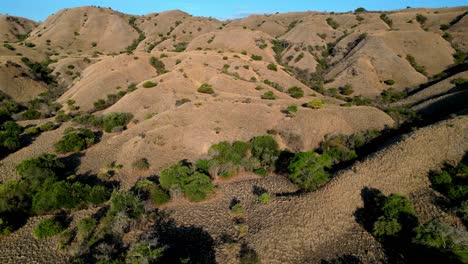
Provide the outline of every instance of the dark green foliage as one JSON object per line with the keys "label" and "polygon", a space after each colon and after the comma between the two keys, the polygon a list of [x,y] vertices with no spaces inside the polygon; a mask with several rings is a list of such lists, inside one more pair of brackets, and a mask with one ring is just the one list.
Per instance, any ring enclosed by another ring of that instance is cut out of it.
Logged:
{"label": "dark green foliage", "polygon": [[208,152],[211,158],[208,162],[201,161],[199,164],[197,161],[197,167],[201,167],[200,171],[204,171],[208,172],[214,176],[220,175],[224,177],[230,177],[237,173],[247,162],[247,157],[250,147],[249,143],[238,141],[231,143],[225,141],[214,145],[212,145]]}
{"label": "dark green foliage", "polygon": [[465,158],[456,166],[447,165],[439,172],[432,172],[429,176],[431,183],[433,188],[440,192],[449,198],[452,202],[457,203],[464,201],[468,199],[468,171],[467,158],[465,154]]}
{"label": "dark green foliage", "polygon": [[128,192],[118,191],[114,191],[111,196],[110,202],[110,206],[109,210],[107,214],[111,216],[114,216],[121,212],[125,213],[129,217],[135,219],[139,218],[143,214],[144,210],[143,205],[139,198]]}
{"label": "dark green foliage", "polygon": [[339,88],[340,92],[342,95],[346,95],[346,96],[350,95],[355,91],[353,90],[351,85],[348,84],[344,86]]}
{"label": "dark green foliage", "polygon": [[422,25],[424,25],[427,20],[427,16],[426,18],[425,16],[421,14],[417,14],[416,17],[416,21],[420,23]]}
{"label": "dark green foliage", "polygon": [[367,10],[365,8],[361,7],[358,8],[354,10],[356,11],[353,12],[358,13],[367,12]]}
{"label": "dark green foliage", "polygon": [[280,85],[278,83],[265,79],[267,80],[262,81],[266,84],[281,92],[285,89]]}
{"label": "dark green foliage", "polygon": [[18,124],[13,121],[7,121],[0,125],[0,150],[1,150],[5,149],[9,151],[13,151],[19,149],[21,146],[20,135],[22,131],[22,129]]}
{"label": "dark green foliage", "polygon": [[326,154],[321,155],[314,152],[300,152],[302,153],[297,153],[291,161],[288,167],[289,173],[289,179],[293,182],[297,184],[303,189],[307,191],[313,191],[317,189],[327,183],[329,179],[329,175],[324,169],[332,167],[332,159],[330,155]]}
{"label": "dark green foliage", "polygon": [[150,60],[150,64],[157,70],[158,74],[163,74],[167,72],[165,68],[165,64],[160,60],[154,57],[151,57]]}
{"label": "dark green foliage", "polygon": [[185,50],[187,47],[188,43],[186,42],[180,42],[182,43],[178,43],[174,45],[174,51],[177,52],[181,52],[185,51]]}
{"label": "dark green foliage", "polygon": [[393,108],[389,108],[385,109],[385,111],[397,124],[401,124],[405,122],[409,122],[418,118],[418,117],[415,111],[409,108],[401,107],[395,107]]}
{"label": "dark green foliage", "polygon": [[157,83],[151,81],[147,81],[141,85],[145,88],[149,88],[157,86]]}
{"label": "dark green foliage", "polygon": [[31,182],[36,181],[42,181],[50,177],[54,177],[65,167],[63,163],[59,161],[55,155],[44,153],[34,158],[28,159],[22,161],[16,166],[16,170],[17,174],[21,176],[23,180],[26,180]]}
{"label": "dark green foliage", "polygon": [[129,20],[129,24],[139,33],[138,39],[134,40],[132,44],[126,48],[126,52],[129,54],[130,54],[136,49],[140,42],[144,40],[146,37],[144,33],[136,24],[136,17],[132,16]]}
{"label": "dark green foliage", "polygon": [[197,91],[201,93],[212,94],[214,93],[214,89],[213,88],[210,84],[205,83],[201,85],[197,90]]}
{"label": "dark green foliage", "polygon": [[390,79],[386,80],[383,82],[387,85],[391,86],[395,84],[396,82],[394,80]]}
{"label": "dark green foliage", "polygon": [[264,168],[273,167],[279,155],[279,147],[277,143],[273,137],[269,135],[261,136],[255,137],[250,140],[251,152],[253,157],[259,160],[261,164]]}
{"label": "dark green foliage", "polygon": [[441,26],[440,24],[440,29],[446,31],[444,30],[448,30],[450,27],[450,25],[446,24],[442,24]]}
{"label": "dark green foliage", "polygon": [[51,237],[56,235],[60,233],[64,230],[66,229],[64,223],[55,217],[51,217],[53,218],[48,218],[43,220],[37,224],[33,230],[34,237],[38,239],[43,239]]}
{"label": "dark green foliage", "polygon": [[276,64],[271,63],[267,65],[267,69],[274,71],[277,71],[277,67]]}
{"label": "dark green foliage", "polygon": [[378,217],[373,226],[373,235],[379,239],[384,241],[390,239],[395,239],[409,234],[412,229],[417,226],[418,221],[413,207],[410,200],[404,196],[396,194],[392,194],[387,197],[379,197],[380,200],[376,203],[379,207]]}
{"label": "dark green foliage", "polygon": [[201,201],[205,199],[214,192],[213,187],[211,180],[208,176],[204,174],[199,172],[195,172],[189,177],[187,179],[182,186],[182,190],[187,198],[191,201],[197,202]]}
{"label": "dark green foliage", "polygon": [[170,196],[168,192],[164,190],[159,187],[155,187],[155,188],[151,190],[150,195],[151,200],[157,205],[162,205],[170,201]]}
{"label": "dark green foliage", "polygon": [[407,93],[404,91],[397,91],[391,88],[386,90],[385,90],[381,93],[381,97],[384,103],[392,103],[398,101],[407,97]]}
{"label": "dark green foliage", "polygon": [[273,45],[273,47],[272,48],[275,53],[275,55],[276,61],[280,62],[281,60],[281,56],[284,50],[288,48],[289,47],[289,43],[285,40],[272,39],[271,42]]}
{"label": "dark green foliage", "polygon": [[424,66],[420,65],[418,65],[414,57],[413,56],[408,54],[406,58],[407,60],[416,71],[424,75],[426,75],[427,74],[426,69]]}
{"label": "dark green foliage", "polygon": [[302,98],[304,96],[304,92],[302,88],[295,86],[292,87],[287,90],[289,91],[287,91],[290,96],[297,99],[300,98]]}
{"label": "dark green foliage", "polygon": [[34,109],[29,109],[21,113],[20,118],[23,120],[31,120],[40,119],[41,117],[41,112],[38,111]]}
{"label": "dark green foliage", "polygon": [[102,117],[102,126],[104,130],[104,131],[109,133],[113,131],[114,128],[121,127],[125,127],[130,121],[133,117],[133,115],[129,113],[120,113],[114,112],[116,113],[110,113]]}
{"label": "dark green foliage", "polygon": [[56,152],[61,153],[74,152],[78,152],[87,148],[94,144],[96,141],[96,135],[91,130],[87,129],[80,129],[74,130],[65,133],[61,140],[55,143],[54,145]]}
{"label": "dark green foliage", "polygon": [[392,19],[391,19],[385,14],[381,14],[380,17],[380,19],[384,21],[391,29],[393,25],[393,23]]}
{"label": "dark green foliage", "polygon": [[263,57],[259,55],[253,55],[255,54],[251,55],[251,59],[256,61],[260,61],[264,58]]}
{"label": "dark green foliage", "polygon": [[3,46],[8,49],[12,51],[16,50],[16,48],[11,45],[7,43],[4,43]]}
{"label": "dark green foliage", "polygon": [[49,85],[55,85],[57,84],[53,76],[51,75],[52,71],[48,66],[49,64],[53,62],[52,60],[48,60],[44,61],[41,63],[31,61],[30,59],[26,57],[22,57],[21,59],[24,64],[29,68],[31,72],[37,80],[43,81],[45,83]]}
{"label": "dark green foliage", "polygon": [[206,199],[209,195],[213,193],[213,186],[210,178],[206,175],[200,172],[193,172],[191,168],[187,166],[180,164],[176,164],[169,168],[162,171],[160,176],[159,181],[162,187],[167,190],[174,188],[180,189],[189,200],[196,202]]}
{"label": "dark green foliage", "polygon": [[291,105],[289,106],[288,106],[286,110],[288,115],[292,116],[293,115],[298,111],[298,109],[297,105]]}
{"label": "dark green foliage", "polygon": [[363,146],[380,135],[380,132],[376,130],[369,130],[364,132],[360,132],[350,135],[331,135],[333,134],[326,135],[324,140],[320,144],[319,151],[322,153],[328,153],[332,158],[334,163],[337,163],[353,159],[357,157],[355,150]]}
{"label": "dark green foliage", "polygon": [[330,17],[326,19],[327,24],[331,27],[336,30],[339,26],[339,25],[336,21],[335,22],[333,18]]}
{"label": "dark green foliage", "polygon": [[294,28],[297,24],[299,21],[295,20],[296,21],[292,21],[289,25],[287,31],[288,32]]}
{"label": "dark green foliage", "polygon": [[10,226],[8,222],[0,217],[0,237],[8,235],[12,231],[12,227]]}
{"label": "dark green foliage", "polygon": [[272,92],[274,91],[268,91],[264,93],[261,97],[261,99],[272,100],[274,100],[278,97]]}
{"label": "dark green foliage", "polygon": [[81,219],[78,223],[76,236],[79,242],[82,242],[86,240],[91,236],[97,225],[97,223],[96,219],[89,217],[88,217]]}

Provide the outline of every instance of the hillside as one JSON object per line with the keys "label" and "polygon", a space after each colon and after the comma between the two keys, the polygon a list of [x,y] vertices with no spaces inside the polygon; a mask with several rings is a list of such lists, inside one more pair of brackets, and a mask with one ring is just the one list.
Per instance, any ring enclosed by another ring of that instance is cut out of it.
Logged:
{"label": "hillside", "polygon": [[[223,21],[205,17],[196,17],[178,10],[136,16],[101,7],[87,6],[60,10],[41,23],[13,16],[0,15],[0,151],[0,263],[65,263],[322,263],[411,263],[417,260],[438,260],[442,263],[467,263],[465,238],[468,215],[468,189],[466,172],[468,79],[467,7],[432,9],[412,9],[378,12],[360,10],[344,13],[302,12],[262,15]],[[441,232],[449,232],[450,246],[433,245],[429,237],[443,236]]]}

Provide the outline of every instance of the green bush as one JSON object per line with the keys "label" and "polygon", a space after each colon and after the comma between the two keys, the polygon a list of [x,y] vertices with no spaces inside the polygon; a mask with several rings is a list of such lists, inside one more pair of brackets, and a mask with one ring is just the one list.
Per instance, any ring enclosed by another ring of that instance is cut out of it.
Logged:
{"label": "green bush", "polygon": [[260,161],[261,165],[265,168],[266,167],[273,167],[279,155],[279,148],[278,144],[272,136],[267,135],[265,136],[261,136],[255,137],[250,140],[251,150],[252,156]]}
{"label": "green bush", "polygon": [[277,71],[277,67],[276,64],[271,63],[267,65],[267,69],[274,71]]}
{"label": "green bush", "polygon": [[384,90],[381,94],[381,95],[383,102],[388,103],[392,103],[405,98],[407,95],[407,93],[403,91],[397,91],[391,88],[390,89]]}
{"label": "green bush", "polygon": [[261,99],[269,100],[273,100],[277,99],[277,97],[272,91],[268,91],[264,93],[261,97]]}
{"label": "green bush", "polygon": [[418,64],[415,59],[412,55],[408,54],[406,58],[407,60],[414,69],[418,72],[424,75],[427,75],[426,68],[423,66]]}
{"label": "green bush", "polygon": [[302,98],[304,96],[304,92],[302,88],[295,86],[292,87],[287,90],[289,91],[287,91],[290,96],[297,99],[298,98]]}
{"label": "green bush", "polygon": [[314,152],[300,152],[302,153],[297,153],[291,161],[288,167],[289,173],[289,179],[293,182],[297,184],[303,189],[307,191],[313,191],[317,189],[327,183],[329,179],[329,175],[324,169],[332,167],[332,159],[329,155],[325,154],[321,155]]}
{"label": "green bush", "polygon": [[231,206],[230,211],[235,215],[239,216],[243,216],[245,214],[245,210],[241,204],[239,203],[235,203],[235,204]]}
{"label": "green bush", "polygon": [[420,23],[422,25],[424,25],[427,20],[427,16],[426,18],[425,16],[421,14],[417,14],[416,17],[416,21]]}
{"label": "green bush", "polygon": [[361,7],[358,8],[354,10],[356,11],[353,12],[358,13],[367,12],[367,10],[365,8]]}
{"label": "green bush", "polygon": [[31,181],[39,181],[44,180],[49,177],[54,177],[65,167],[63,163],[59,161],[55,155],[44,153],[35,158],[27,159],[22,161],[17,165],[16,170],[17,174],[21,176],[23,179]]}
{"label": "green bush", "polygon": [[51,122],[47,122],[47,123],[42,124],[39,128],[42,132],[49,131],[53,130],[57,128],[57,125],[55,123]]}
{"label": "green bush", "polygon": [[162,205],[170,201],[170,196],[168,192],[158,187],[156,187],[152,189],[150,195],[151,200],[157,205]]}
{"label": "green bush", "polygon": [[13,121],[7,121],[0,125],[0,150],[3,148],[8,149],[6,150],[13,151],[19,149],[21,145],[20,136],[22,129],[18,124]]}
{"label": "green bush", "polygon": [[135,160],[132,164],[132,167],[138,170],[148,170],[150,167],[150,165],[147,159],[145,158]]}
{"label": "green bush", "polygon": [[292,115],[298,111],[298,109],[297,105],[292,105],[288,106],[286,110],[289,115]]}
{"label": "green bush", "polygon": [[133,117],[133,115],[129,113],[119,113],[115,112],[117,113],[110,113],[102,117],[102,125],[104,129],[104,131],[110,133],[114,128],[119,127],[125,127],[130,121]]}
{"label": "green bush", "polygon": [[197,202],[201,201],[205,199],[214,192],[212,182],[210,178],[206,175],[199,172],[194,172],[183,184],[182,189],[185,195],[190,201]]}
{"label": "green bush", "polygon": [[77,229],[76,236],[79,242],[82,242],[88,239],[92,234],[97,226],[97,220],[91,217],[87,217],[80,220],[77,225]]}
{"label": "green bush", "polygon": [[389,196],[384,198],[378,203],[379,207],[379,216],[373,227],[373,235],[382,240],[396,238],[409,233],[413,228],[417,226],[417,218],[413,207],[410,200],[404,196],[396,194],[392,194]]}
{"label": "green bush", "polygon": [[23,112],[22,111],[20,118],[23,120],[31,120],[40,119],[41,117],[41,112],[38,111],[34,109],[29,109]]}
{"label": "green bush", "polygon": [[8,222],[0,217],[0,239],[3,236],[5,236],[11,233],[12,229],[12,228],[8,223]]}
{"label": "green bush", "polygon": [[207,84],[205,83],[201,85],[197,90],[197,91],[201,93],[212,94],[214,93],[214,91],[213,87],[209,84]]}
{"label": "green bush", "polygon": [[258,201],[263,204],[266,204],[270,202],[271,200],[271,195],[267,192],[263,192],[265,193],[260,194],[258,198]]}
{"label": "green bush", "polygon": [[391,86],[395,84],[396,82],[394,80],[390,79],[386,80],[383,82],[387,85]]}
{"label": "green bush", "polygon": [[391,19],[385,14],[381,14],[380,16],[381,20],[385,22],[391,29],[393,25],[393,23],[392,19]]}
{"label": "green bush", "polygon": [[150,81],[145,81],[147,82],[143,83],[143,87],[145,88],[149,88],[154,87],[158,85],[157,83]]}
{"label": "green bush", "polygon": [[91,130],[87,129],[80,129],[78,130],[74,130],[64,134],[61,140],[60,140],[54,144],[55,151],[59,153],[76,152],[81,151],[93,145],[96,141],[96,135]]}
{"label": "green bush", "polygon": [[142,242],[138,242],[140,243],[133,244],[130,248],[125,258],[125,263],[137,264],[150,263],[157,263],[164,256],[164,252],[166,249],[166,247],[156,247],[148,243]]}
{"label": "green bush", "polygon": [[336,21],[335,22],[333,18],[330,17],[326,19],[327,24],[331,27],[336,30],[339,26],[339,25]]}
{"label": "green bush", "polygon": [[239,171],[241,167],[245,165],[247,162],[248,157],[247,157],[250,147],[249,143],[238,141],[231,143],[223,141],[217,144],[212,145],[208,152],[211,158],[211,160],[205,162],[203,161],[196,164],[201,168],[200,172],[201,171],[211,172],[211,170],[216,171],[213,176],[220,175],[224,177],[228,177],[232,176]]}
{"label": "green bush", "polygon": [[183,188],[182,187],[189,177],[191,173],[191,169],[188,167],[181,164],[176,164],[166,169],[161,172],[159,180],[160,184],[165,190],[169,190],[175,186],[181,188]]}
{"label": "green bush", "polygon": [[43,239],[51,237],[56,235],[60,233],[66,229],[66,228],[62,221],[60,221],[56,218],[52,218],[48,218],[41,221],[37,224],[33,230],[33,234],[36,239]]}
{"label": "green bush", "polygon": [[314,109],[318,109],[322,108],[322,107],[324,103],[322,99],[315,99],[311,101],[310,100],[307,104],[307,107]]}
{"label": "green bush", "polygon": [[339,89],[341,94],[346,96],[350,95],[355,91],[353,90],[351,85],[348,84],[344,86]]}
{"label": "green bush", "polygon": [[111,216],[114,216],[121,212],[126,214],[129,218],[135,219],[139,218],[144,212],[143,203],[139,199],[139,198],[128,192],[120,191],[114,191],[111,196],[110,203],[110,207],[107,214]]}
{"label": "green bush", "polygon": [[158,74],[163,74],[167,72],[165,68],[165,64],[160,60],[154,57],[151,57],[150,60],[150,64],[157,70]]}
{"label": "green bush", "polygon": [[12,51],[16,50],[16,48],[11,45],[7,43],[4,43],[3,46],[8,49]]}
{"label": "green bush", "polygon": [[256,61],[260,61],[264,58],[263,57],[259,55],[253,55],[255,54],[251,55],[251,59]]}

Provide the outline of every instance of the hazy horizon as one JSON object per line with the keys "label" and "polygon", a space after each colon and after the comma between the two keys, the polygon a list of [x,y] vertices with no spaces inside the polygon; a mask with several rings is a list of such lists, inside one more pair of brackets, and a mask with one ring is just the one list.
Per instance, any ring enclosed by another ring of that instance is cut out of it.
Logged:
{"label": "hazy horizon", "polygon": [[[219,1],[207,0],[201,0],[197,1],[191,0],[184,1],[158,2],[150,0],[135,0],[131,2],[124,0],[73,0],[52,2],[43,0],[19,0],[5,3],[0,6],[0,13],[16,16],[25,17],[37,21],[43,21],[49,16],[61,9],[78,7],[83,6],[98,6],[106,8],[110,7],[114,10],[124,13],[136,15],[143,15],[156,12],[161,12],[178,9],[195,16],[212,17],[221,20],[237,19],[249,16],[255,14],[264,14],[313,11],[324,12],[345,12],[352,11],[359,7],[363,7],[370,11],[383,11],[403,9],[408,7],[417,8],[436,8],[462,6],[466,5],[466,1],[460,0],[448,0],[443,2],[435,0],[420,0],[383,2],[370,0],[350,1],[343,3],[339,0],[317,1],[310,1],[302,0],[291,2],[276,2],[260,0],[253,2],[245,0],[233,2],[224,3],[220,6]],[[32,8],[31,5],[37,5]]]}

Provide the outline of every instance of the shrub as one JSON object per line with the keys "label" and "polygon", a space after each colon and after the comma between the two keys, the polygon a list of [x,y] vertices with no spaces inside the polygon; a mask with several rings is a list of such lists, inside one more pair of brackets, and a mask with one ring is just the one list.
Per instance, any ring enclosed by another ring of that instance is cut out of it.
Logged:
{"label": "shrub", "polygon": [[7,43],[4,43],[3,46],[8,49],[12,51],[16,50],[16,48],[11,45]]}
{"label": "shrub", "polygon": [[151,57],[150,60],[150,64],[155,68],[158,73],[158,74],[162,74],[167,72],[166,69],[166,67],[162,61],[157,58],[153,57]]}
{"label": "shrub", "polygon": [[87,129],[80,129],[78,130],[74,130],[64,134],[61,140],[60,140],[54,144],[55,151],[59,153],[78,152],[87,148],[94,144],[96,140],[96,136],[91,130]]}
{"label": "shrub", "polygon": [[149,88],[157,86],[157,83],[150,81],[145,81],[147,82],[143,83],[143,87],[145,88]]}
{"label": "shrub", "polygon": [[86,240],[91,236],[97,225],[97,223],[96,219],[89,217],[87,217],[80,220],[77,225],[77,231],[76,236],[79,242],[82,242]]}
{"label": "shrub", "polygon": [[263,192],[265,193],[260,194],[258,198],[258,201],[263,204],[266,204],[270,202],[271,201],[271,197],[269,193],[267,192]]}
{"label": "shrub", "polygon": [[53,130],[57,128],[57,125],[52,122],[48,122],[43,124],[38,128],[43,132],[48,131],[49,131]]}
{"label": "shrub", "polygon": [[392,194],[389,196],[384,198],[378,203],[380,215],[374,224],[373,229],[373,235],[380,239],[398,238],[404,234],[409,234],[413,228],[417,226],[417,218],[413,207],[410,200],[407,197],[396,194]]}
{"label": "shrub", "polygon": [[24,120],[29,120],[40,119],[41,117],[41,112],[38,111],[34,109],[29,109],[21,113],[21,117],[20,118]]}
{"label": "shrub", "polygon": [[23,135],[29,136],[33,136],[37,135],[41,133],[40,128],[36,126],[32,126],[27,128],[23,131]]}
{"label": "shrub", "polygon": [[60,233],[64,230],[66,229],[63,223],[56,218],[55,217],[53,218],[48,218],[41,221],[37,224],[33,230],[33,234],[36,239],[43,239],[51,237],[56,235]]}
{"label": "shrub", "polygon": [[290,96],[297,99],[298,98],[300,98],[304,96],[304,92],[302,88],[295,86],[292,87],[287,90],[289,91],[287,91]]}
{"label": "shrub", "polygon": [[315,99],[311,101],[310,100],[307,104],[307,107],[314,109],[318,109],[322,108],[322,107],[324,103],[322,99]]}
{"label": "shrub", "polygon": [[426,75],[427,74],[426,69],[424,66],[420,65],[418,65],[414,57],[413,56],[408,54],[406,58],[407,60],[414,69],[418,72],[424,75]]}
{"label": "shrub", "polygon": [[170,201],[170,196],[168,192],[158,187],[155,187],[152,191],[151,189],[150,197],[153,202],[157,205],[162,205]]}
{"label": "shrub", "polygon": [[133,244],[128,251],[125,259],[125,263],[157,263],[163,257],[166,247],[156,247],[150,243],[142,242],[138,242],[140,243]]}
{"label": "shrub", "polygon": [[339,87],[341,88],[339,89],[341,94],[344,95],[348,96],[349,95],[350,95],[355,91],[353,90],[351,85],[348,84],[343,87]]}
{"label": "shrub", "polygon": [[261,99],[272,100],[278,99],[277,98],[277,97],[272,91],[268,91],[264,93],[261,97]]}
{"label": "shrub", "polygon": [[427,16],[426,18],[425,16],[421,14],[417,14],[416,17],[416,21],[420,23],[422,25],[424,25],[427,20]]}
{"label": "shrub", "polygon": [[313,191],[317,189],[326,183],[329,179],[329,175],[324,169],[332,167],[332,158],[326,154],[320,155],[314,152],[300,152],[302,153],[297,153],[291,161],[288,167],[289,173],[289,179],[293,182],[297,184],[303,189],[307,191]]}
{"label": "shrub", "polygon": [[133,117],[133,115],[129,113],[120,113],[114,112],[116,113],[110,113],[102,117],[102,126],[104,129],[104,131],[110,133],[114,128],[119,127],[125,127],[130,121]]}
{"label": "shrub", "polygon": [[304,53],[302,52],[300,53],[299,54],[295,59],[294,62],[296,62],[296,63],[303,59],[304,57]]}
{"label": "shrub", "polygon": [[240,203],[234,203],[236,204],[232,205],[230,209],[231,213],[232,213],[237,216],[243,216],[245,214],[245,210]]}
{"label": "shrub", "polygon": [[365,8],[361,7],[360,7],[356,9],[355,10],[354,12],[356,13],[367,12],[367,10]]}
{"label": "shrub", "polygon": [[181,164],[176,164],[162,171],[160,175],[159,181],[161,185],[165,190],[169,190],[174,187],[182,188],[183,184],[186,182],[189,177],[191,172],[190,168]]}
{"label": "shrub", "polygon": [[397,91],[391,88],[390,89],[384,90],[381,94],[381,95],[383,102],[388,103],[392,103],[402,99],[406,97],[407,95],[407,93],[403,91]]}
{"label": "shrub", "polygon": [[386,80],[383,82],[387,85],[391,86],[395,84],[396,82],[394,80],[390,79]]}
{"label": "shrub", "polygon": [[214,145],[213,144],[207,153],[211,156],[211,160],[204,164],[204,162],[197,164],[202,168],[207,171],[213,176],[220,175],[224,177],[228,177],[232,176],[239,171],[239,170],[247,161],[247,157],[250,147],[249,143],[238,141],[231,143],[225,141]]}
{"label": "shrub", "polygon": [[11,151],[16,150],[20,148],[21,144],[20,140],[21,128],[18,124],[13,121],[7,121],[0,125],[0,149],[5,148]]}
{"label": "shrub", "polygon": [[255,54],[251,55],[251,59],[256,61],[260,61],[264,58],[263,57],[259,55],[253,55]]}
{"label": "shrub", "polygon": [[288,106],[286,110],[289,115],[292,115],[298,111],[298,109],[297,105],[292,105]]}
{"label": "shrub", "polygon": [[197,91],[201,93],[212,94],[214,93],[214,90],[210,84],[207,84],[205,83],[201,85],[197,90]]}
{"label": "shrub", "polygon": [[440,24],[440,29],[443,30],[448,30],[450,27],[450,25],[446,24],[442,24],[441,26]]}
{"label": "shrub", "polygon": [[211,194],[213,193],[213,186],[210,178],[206,175],[202,173],[194,172],[183,184],[182,189],[185,195],[190,201],[197,202],[201,201],[207,198]]}
{"label": "shrub", "polygon": [[137,197],[132,194],[128,192],[120,191],[114,191],[111,196],[110,203],[110,207],[107,214],[111,216],[114,216],[121,212],[126,214],[129,218],[135,219],[139,218],[144,212],[144,208],[142,203]]}
{"label": "shrub", "polygon": [[391,29],[393,25],[393,23],[392,19],[391,19],[385,14],[381,14],[380,16],[381,20],[383,20]]}
{"label": "shrub", "polygon": [[271,63],[267,65],[267,69],[274,71],[277,71],[277,67],[276,64]]}
{"label": "shrub", "polygon": [[8,222],[0,217],[0,237],[5,236],[11,233],[12,229],[12,228],[8,223]]}
{"label": "shrub", "polygon": [[148,170],[150,167],[150,165],[147,159],[145,158],[135,160],[132,164],[132,167],[138,170]]}
{"label": "shrub", "polygon": [[40,181],[45,179],[49,177],[54,177],[59,171],[65,167],[63,163],[59,161],[55,155],[45,153],[33,158],[24,160],[19,163],[16,167],[16,173],[24,179],[34,181]]}
{"label": "shrub", "polygon": [[336,21],[332,20],[334,19],[330,17],[326,19],[327,24],[331,27],[336,30],[339,26],[339,25]]}
{"label": "shrub", "polygon": [[278,144],[272,136],[267,135],[265,136],[261,136],[255,137],[250,140],[252,156],[256,158],[260,161],[261,165],[265,167],[270,167],[274,165],[279,155],[279,148]]}

